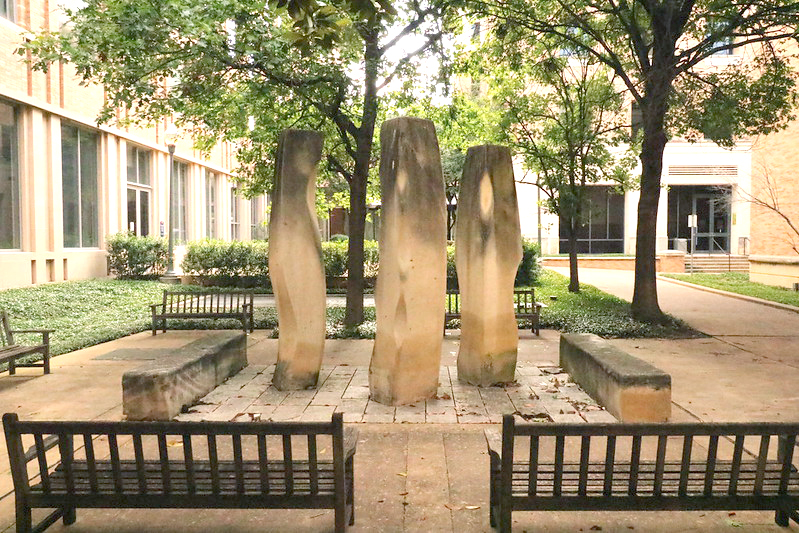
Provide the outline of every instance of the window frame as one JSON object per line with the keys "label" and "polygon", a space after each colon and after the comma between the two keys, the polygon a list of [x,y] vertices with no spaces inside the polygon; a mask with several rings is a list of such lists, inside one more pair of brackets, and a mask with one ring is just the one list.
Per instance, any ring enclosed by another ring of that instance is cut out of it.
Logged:
{"label": "window frame", "polygon": [[[152,166],[153,162],[152,151],[140,147],[132,143],[128,143],[126,147],[126,192],[126,202],[130,201],[127,197],[128,191],[133,191],[135,195],[135,218],[133,231],[130,227],[130,205],[127,206],[127,231],[131,231],[138,236],[149,236],[152,231],[152,193],[153,189],[152,182]],[[146,156],[146,181],[141,179],[142,171],[141,162],[141,156]],[[142,217],[142,198],[147,195],[147,213]],[[135,180],[131,182],[131,154],[135,167]],[[141,224],[144,218],[146,223]]]}
{"label": "window frame", "polygon": [[237,187],[230,187],[230,240],[240,240],[240,211],[239,198],[237,192]]}

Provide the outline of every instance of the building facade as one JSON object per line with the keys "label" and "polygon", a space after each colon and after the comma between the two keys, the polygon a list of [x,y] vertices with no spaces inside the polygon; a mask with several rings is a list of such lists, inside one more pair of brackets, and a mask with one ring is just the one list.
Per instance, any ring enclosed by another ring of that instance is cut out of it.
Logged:
{"label": "building facade", "polygon": [[[140,235],[164,236],[167,230],[169,207],[169,155],[164,133],[169,125],[166,120],[149,128],[98,126],[95,120],[105,97],[101,86],[81,86],[69,64],[54,65],[47,73],[34,72],[15,51],[27,33],[58,28],[63,21],[60,9],[48,0],[0,0],[0,220],[0,288],[27,286],[40,283],[107,276],[105,238],[124,229]],[[179,243],[206,238],[245,239],[265,237],[266,197],[245,201],[230,178],[230,169],[235,166],[234,149],[230,144],[220,144],[208,155],[194,149],[190,138],[184,136],[173,142],[176,146],[172,171],[175,182],[176,235]]]}

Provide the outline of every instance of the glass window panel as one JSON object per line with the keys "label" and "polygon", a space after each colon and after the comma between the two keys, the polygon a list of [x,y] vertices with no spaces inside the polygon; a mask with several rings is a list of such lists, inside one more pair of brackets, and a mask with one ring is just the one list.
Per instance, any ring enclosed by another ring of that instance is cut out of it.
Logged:
{"label": "glass window panel", "polygon": [[697,216],[697,233],[707,233],[710,228],[710,199],[706,197],[697,197],[695,201],[695,212]]}
{"label": "glass window panel", "polygon": [[62,181],[63,211],[63,234],[65,247],[80,247],[80,192],[79,169],[78,129],[71,126],[62,126]]}
{"label": "glass window panel", "polygon": [[19,222],[19,182],[18,159],[18,117],[16,107],[0,101],[0,249],[15,249],[20,247]]}
{"label": "glass window panel", "polygon": [[149,201],[150,195],[148,191],[139,191],[139,225],[138,234],[141,236],[149,236]]}
{"label": "glass window panel", "polygon": [[236,188],[230,188],[231,224],[231,239],[236,241],[239,237],[239,230],[238,232],[239,219],[238,198],[236,192]]}
{"label": "glass window panel", "polygon": [[137,214],[137,190],[128,188],[127,191],[127,230],[138,233]]}
{"label": "glass window panel", "polygon": [[138,179],[137,162],[137,151],[135,147],[127,143],[126,153],[127,181],[131,183],[137,183]]}
{"label": "glass window panel", "polygon": [[98,181],[97,177],[98,161],[97,151],[98,147],[98,138],[96,134],[83,131],[79,131],[80,163],[81,238],[81,247],[94,247],[99,245],[98,196]]}
{"label": "glass window panel", "polygon": [[206,236],[209,238],[216,238],[216,196],[217,178],[215,174],[209,171],[206,171]]}
{"label": "glass window panel", "polygon": [[150,185],[150,151],[137,150],[137,158],[138,162],[137,166],[138,170],[138,183],[145,185]]}
{"label": "glass window panel", "polygon": [[0,0],[0,16],[7,19],[11,21],[15,21],[15,17],[14,8],[15,0]]}
{"label": "glass window panel", "polygon": [[619,194],[615,194],[611,192],[608,198],[608,238],[613,239],[623,239],[624,233],[624,196]]}

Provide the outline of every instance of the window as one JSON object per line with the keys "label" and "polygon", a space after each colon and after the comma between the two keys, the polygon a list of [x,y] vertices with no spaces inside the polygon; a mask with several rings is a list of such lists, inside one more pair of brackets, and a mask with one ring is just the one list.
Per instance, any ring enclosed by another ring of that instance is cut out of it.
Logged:
{"label": "window", "polygon": [[86,131],[70,125],[62,125],[62,184],[63,206],[63,226],[64,246],[70,248],[95,247],[99,245],[98,199],[98,137],[96,133]]}
{"label": "window", "polygon": [[0,101],[0,249],[20,249],[19,177],[18,158],[18,111],[16,106]]}
{"label": "window", "polygon": [[[577,228],[578,253],[596,254],[601,253],[624,253],[624,196],[615,192],[610,186],[591,186],[586,194],[587,204],[584,210],[585,222]],[[560,228],[560,254],[569,252],[565,221],[561,219]]]}
{"label": "window", "polygon": [[217,200],[216,202],[217,190],[217,185],[218,179],[216,174],[210,171],[206,170],[205,184],[206,202],[206,229],[205,234],[207,238],[217,238],[216,222]]}
{"label": "window", "polygon": [[471,41],[475,43],[479,43],[481,34],[481,23],[478,21],[472,24],[471,29]]}
{"label": "window", "polygon": [[127,148],[127,216],[128,230],[139,236],[146,236],[150,234],[149,218],[150,208],[151,180],[150,176],[151,168],[151,153],[128,143]]}
{"label": "window", "polygon": [[14,9],[16,0],[0,0],[0,16],[7,19],[11,21],[15,21],[15,14]]}
{"label": "window", "polygon": [[186,242],[187,238],[188,214],[187,210],[188,186],[188,164],[176,161],[173,161],[173,168],[172,179],[174,180],[173,189],[175,193],[172,206],[175,210],[174,215],[174,219],[175,226],[172,231],[177,243],[181,243]]}
{"label": "window", "polygon": [[231,240],[239,240],[239,211],[237,189],[234,187],[230,189],[230,236]]}
{"label": "window", "polygon": [[252,199],[251,202],[251,239],[267,239],[267,229],[264,223],[265,205],[265,196],[260,196]]}

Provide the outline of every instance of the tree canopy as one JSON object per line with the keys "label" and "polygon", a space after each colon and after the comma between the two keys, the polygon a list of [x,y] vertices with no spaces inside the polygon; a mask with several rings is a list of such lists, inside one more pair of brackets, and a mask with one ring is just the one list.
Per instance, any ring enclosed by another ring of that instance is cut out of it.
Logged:
{"label": "tree canopy", "polygon": [[[477,16],[489,18],[496,36],[508,43],[534,43],[544,36],[559,41],[561,49],[591,57],[611,70],[641,111],[642,121],[640,197],[637,222],[635,285],[631,310],[636,318],[651,321],[663,321],[657,299],[655,270],[656,223],[665,145],[670,135],[700,132],[726,147],[742,136],[766,133],[783,127],[791,117],[796,97],[795,76],[783,43],[797,40],[799,24],[799,3],[780,0],[465,0],[463,4]],[[738,50],[744,61],[717,61],[719,55]]]}

